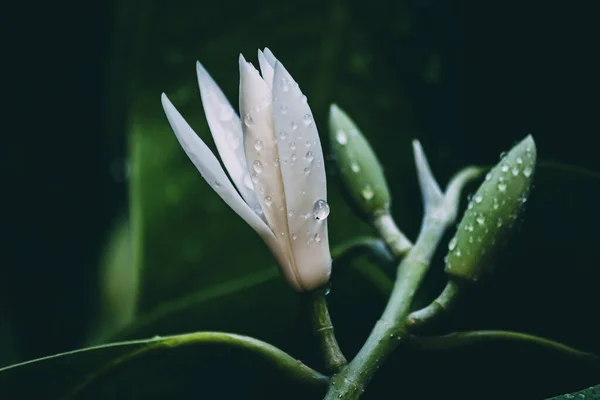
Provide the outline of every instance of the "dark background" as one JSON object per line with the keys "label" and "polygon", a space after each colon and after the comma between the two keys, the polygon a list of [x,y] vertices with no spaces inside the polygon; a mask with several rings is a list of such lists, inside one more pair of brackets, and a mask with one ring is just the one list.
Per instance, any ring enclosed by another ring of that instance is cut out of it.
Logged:
{"label": "dark background", "polygon": [[[158,101],[161,92],[173,93],[181,106],[184,115],[196,114],[196,121],[206,130],[194,79],[194,62],[199,58],[231,99],[236,99],[238,52],[255,61],[255,48],[269,46],[307,91],[321,134],[326,134],[326,113],[329,102],[336,101],[358,122],[381,158],[394,195],[395,213],[403,218],[400,223],[413,238],[418,229],[420,206],[411,165],[409,140],[420,137],[441,184],[463,164],[491,164],[517,140],[532,132],[541,160],[570,164],[593,171],[599,171],[597,106],[597,29],[592,8],[584,3],[442,1],[438,0],[368,1],[310,1],[303,3],[224,1],[129,1],[117,2],[8,2],[2,53],[3,78],[2,190],[3,234],[0,273],[0,325],[12,333],[6,359],[24,360],[82,346],[96,306],[98,261],[112,226],[128,211],[128,179],[124,171],[131,121],[141,115],[144,124],[164,119]],[[564,172],[544,175],[540,170],[539,199],[532,198],[531,217],[525,218],[521,241],[511,248],[506,268],[497,279],[472,295],[476,298],[457,318],[457,328],[515,329],[544,335],[600,354],[597,284],[600,273],[597,245],[599,180]],[[524,386],[532,397],[547,392],[535,390],[546,384],[553,390],[575,390],[591,383],[588,370],[547,354],[514,351],[416,357],[411,374],[434,374],[440,387],[420,394],[424,398],[463,396],[477,398],[478,390],[489,390],[486,399]],[[207,227],[200,241],[220,254],[229,249],[226,231],[211,236]],[[332,215],[332,243],[340,242],[355,223]],[[369,328],[370,320],[346,340],[350,349],[358,347]],[[333,298],[331,308],[360,307],[360,303]],[[383,375],[373,382],[375,389],[388,394]],[[444,373],[444,369],[454,370],[465,363],[465,375]],[[173,297],[179,288],[161,289],[165,297]],[[140,301],[149,308],[163,300],[147,300]],[[411,378],[414,393],[419,393],[419,380]],[[231,213],[222,221],[238,221]],[[201,259],[217,259],[216,252]],[[338,191],[331,179],[330,192]],[[179,87],[192,88],[189,95]]]}

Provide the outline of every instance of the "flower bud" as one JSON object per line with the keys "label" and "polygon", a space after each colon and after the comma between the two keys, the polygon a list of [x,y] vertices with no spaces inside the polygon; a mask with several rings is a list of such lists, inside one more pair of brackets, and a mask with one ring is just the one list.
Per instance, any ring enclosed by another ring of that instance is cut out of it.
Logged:
{"label": "flower bud", "polygon": [[336,105],[332,104],[330,108],[329,123],[329,130],[332,150],[334,154],[341,179],[343,189],[350,199],[352,205],[361,216],[369,220],[389,212],[391,198],[382,168],[373,150],[363,135],[349,116]]}
{"label": "flower bud", "polygon": [[454,236],[449,243],[445,271],[451,276],[462,280],[475,281],[489,274],[495,254],[500,246],[504,243],[528,197],[536,161],[536,148],[533,136],[529,135],[509,151],[493,169],[486,175],[485,179],[471,200]]}

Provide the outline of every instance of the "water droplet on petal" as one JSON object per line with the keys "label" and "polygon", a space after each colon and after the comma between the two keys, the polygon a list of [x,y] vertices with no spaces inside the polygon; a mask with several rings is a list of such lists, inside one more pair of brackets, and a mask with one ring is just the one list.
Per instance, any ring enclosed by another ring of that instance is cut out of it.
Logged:
{"label": "water droplet on petal", "polygon": [[319,199],[314,203],[313,210],[313,217],[317,220],[324,220],[328,217],[330,212],[330,208],[328,204],[325,200]]}
{"label": "water droplet on petal", "polygon": [[254,122],[250,114],[249,113],[245,115],[244,122],[246,126],[250,127]]}
{"label": "water droplet on petal", "polygon": [[290,144],[290,148],[293,152],[294,149],[295,151],[297,147],[295,142],[291,142]]}
{"label": "water droplet on petal", "polygon": [[288,110],[288,107],[285,105],[281,105],[280,110],[282,115],[283,115],[287,114]]}
{"label": "water droplet on petal", "polygon": [[486,224],[485,223],[485,217],[481,214],[476,217],[476,222],[480,225]]}
{"label": "water droplet on petal", "polygon": [[507,172],[509,170],[509,166],[505,164],[501,166],[501,171],[503,172]]}
{"label": "water droplet on petal", "polygon": [[313,161],[314,159],[314,153],[312,151],[308,151],[306,154],[305,159],[306,157],[306,159],[309,163]]}
{"label": "water droplet on petal", "polygon": [[519,169],[517,167],[513,167],[511,171],[513,176],[518,176],[519,172]]}
{"label": "water droplet on petal", "polygon": [[490,180],[492,176],[491,172],[489,173],[487,173],[485,177],[485,180],[488,181]]}
{"label": "water droplet on petal", "polygon": [[336,134],[336,139],[338,143],[342,145],[346,145],[348,141],[348,139],[346,133],[342,130],[338,130]]}
{"label": "water droplet on petal", "polygon": [[286,78],[282,78],[281,81],[281,87],[283,92],[288,92],[290,88],[289,80]]}
{"label": "water droplet on petal", "polygon": [[263,145],[262,141],[258,140],[256,140],[254,144],[254,147],[256,151],[258,151],[262,150],[263,146]]}
{"label": "water droplet on petal", "polygon": [[310,125],[313,121],[313,119],[311,115],[309,114],[305,114],[303,117],[303,121],[305,125]]}
{"label": "water droplet on petal", "polygon": [[273,201],[272,202],[272,197],[270,196],[266,196],[264,199],[265,204],[270,207],[271,206]]}
{"label": "water droplet on petal", "polygon": [[258,173],[254,172],[251,177],[252,182],[254,183],[258,183],[259,181]]}
{"label": "water droplet on petal", "polygon": [[360,171],[360,167],[357,163],[353,161],[351,164],[351,169],[354,173],[358,173]]}
{"label": "water droplet on petal", "polygon": [[517,164],[522,164],[523,162],[523,161],[521,157],[517,157],[516,160]]}
{"label": "water droplet on petal", "polygon": [[219,188],[221,186],[220,182],[216,181],[214,183],[215,188]]}
{"label": "water droplet on petal", "polygon": [[507,186],[506,184],[501,182],[502,183],[498,183],[497,187],[500,192],[504,192],[506,190]]}
{"label": "water droplet on petal", "polygon": [[291,125],[292,130],[296,130],[298,127],[297,123],[294,120],[293,122],[292,120]]}
{"label": "water droplet on petal", "polygon": [[303,171],[305,175],[308,175],[310,173],[310,169],[309,167],[305,167]]}
{"label": "water droplet on petal", "polygon": [[448,244],[448,247],[449,251],[453,251],[455,248],[457,244],[457,238],[455,237],[453,237]]}
{"label": "water droplet on petal", "polygon": [[483,199],[482,195],[477,195],[474,197],[474,201],[477,203],[481,203]]}
{"label": "water droplet on petal", "polygon": [[321,240],[321,237],[319,233],[317,233],[314,235],[314,239],[318,244]]}
{"label": "water droplet on petal", "polygon": [[526,166],[523,171],[523,175],[526,177],[530,177],[532,173],[532,168],[528,166]]}
{"label": "water droplet on petal", "polygon": [[255,160],[253,164],[253,168],[256,173],[259,174],[263,171],[263,167],[262,163],[258,160]]}
{"label": "water droplet on petal", "polygon": [[302,95],[301,98],[301,102],[304,104],[308,103],[307,102],[307,97],[306,95]]}
{"label": "water droplet on petal", "polygon": [[295,153],[293,154],[292,154],[291,158],[292,162],[295,162],[297,159],[297,157]]}
{"label": "water droplet on petal", "polygon": [[281,131],[279,134],[279,135],[281,139],[281,140],[285,140],[287,136],[286,132],[285,131]]}
{"label": "water droplet on petal", "polygon": [[294,233],[293,235],[292,233],[292,240],[297,240],[298,236],[298,235]]}
{"label": "water droplet on petal", "polygon": [[498,218],[497,223],[497,227],[501,227],[503,224],[503,220],[502,218]]}

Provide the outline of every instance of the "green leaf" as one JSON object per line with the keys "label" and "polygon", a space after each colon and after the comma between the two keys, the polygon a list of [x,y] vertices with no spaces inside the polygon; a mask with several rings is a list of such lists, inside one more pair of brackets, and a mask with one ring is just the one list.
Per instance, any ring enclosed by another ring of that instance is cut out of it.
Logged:
{"label": "green leaf", "polygon": [[580,391],[576,392],[553,397],[547,400],[596,400],[600,399],[600,385],[596,385]]}
{"label": "green leaf", "polygon": [[[219,332],[200,332],[183,335],[117,343],[63,353],[0,369],[0,398],[93,399],[117,398],[121,399],[178,398],[193,395],[200,396],[218,392],[220,398],[245,397],[262,384],[267,383],[273,386],[262,393],[268,393],[285,381],[288,386],[295,382],[297,388],[294,395],[310,393],[311,388],[324,388],[328,379],[282,351],[266,343],[249,337]],[[226,383],[235,380],[235,386]]]}

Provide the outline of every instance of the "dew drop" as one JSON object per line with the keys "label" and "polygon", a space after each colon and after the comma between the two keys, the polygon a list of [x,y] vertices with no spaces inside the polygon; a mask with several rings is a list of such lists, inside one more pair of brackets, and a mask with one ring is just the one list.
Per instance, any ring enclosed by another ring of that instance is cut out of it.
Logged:
{"label": "dew drop", "polygon": [[505,164],[501,166],[501,171],[503,172],[507,172],[509,170],[509,166]]}
{"label": "dew drop", "polygon": [[313,161],[314,159],[314,153],[312,151],[308,151],[306,154],[305,159],[306,157],[306,159],[309,163]]}
{"label": "dew drop", "polygon": [[511,171],[513,176],[518,176],[519,172],[519,169],[517,167],[513,167]]}
{"label": "dew drop", "polygon": [[258,173],[254,172],[251,177],[252,182],[254,183],[258,183],[259,181]]}
{"label": "dew drop", "polygon": [[254,144],[254,148],[257,152],[258,151],[262,150],[263,146],[263,145],[262,141],[258,140],[256,140]]}
{"label": "dew drop", "polygon": [[362,192],[361,193],[363,198],[368,201],[372,199],[374,196],[374,192],[371,186],[372,185],[366,184],[362,190]]}
{"label": "dew drop", "polygon": [[507,153],[506,152],[502,152],[500,155],[500,159],[504,158],[505,157]]}
{"label": "dew drop", "polygon": [[220,182],[216,181],[214,183],[215,188],[219,188],[221,186]]}
{"label": "dew drop", "polygon": [[360,171],[360,167],[357,163],[353,161],[351,164],[351,169],[354,173],[358,173]]}
{"label": "dew drop", "polygon": [[254,122],[250,114],[249,113],[245,115],[244,122],[246,126],[250,127],[253,123]]}
{"label": "dew drop", "polygon": [[255,160],[253,164],[253,168],[256,173],[259,174],[263,171],[263,167],[262,163],[258,160]]}
{"label": "dew drop", "polygon": [[281,139],[281,140],[285,140],[287,136],[286,132],[285,131],[281,131],[279,134],[279,135]]}
{"label": "dew drop", "polygon": [[523,162],[523,161],[521,157],[517,157],[516,160],[517,164],[522,164]]}
{"label": "dew drop", "polygon": [[301,216],[303,220],[307,220],[310,216],[310,214],[308,213],[305,213],[301,214]]}
{"label": "dew drop", "polygon": [[297,157],[295,153],[291,155],[291,159],[293,163],[294,162],[297,160]]}
{"label": "dew drop", "polygon": [[486,224],[485,223],[485,217],[482,215],[478,215],[476,218],[476,222],[480,225]]}
{"label": "dew drop", "polygon": [[294,214],[293,210],[288,210],[288,216],[291,217],[294,215]]}
{"label": "dew drop", "polygon": [[500,192],[505,192],[505,191],[507,187],[507,185],[506,184],[501,182],[502,183],[498,183],[497,187]]}
{"label": "dew drop", "polygon": [[487,173],[485,177],[485,181],[489,181],[490,180],[492,176],[491,172],[489,173]]}
{"label": "dew drop", "polygon": [[481,203],[483,199],[482,195],[477,195],[474,197],[474,201],[477,203]]}
{"label": "dew drop", "polygon": [[528,166],[526,166],[523,171],[523,175],[526,177],[530,177],[532,173],[532,168]]}
{"label": "dew drop", "polygon": [[305,146],[308,148],[311,146],[311,142],[308,140],[305,142]]}
{"label": "dew drop", "polygon": [[321,237],[319,233],[317,233],[314,235],[314,239],[318,244],[321,240]]}
{"label": "dew drop", "polygon": [[272,197],[270,196],[266,196],[264,199],[265,204],[270,207],[272,204]]}
{"label": "dew drop", "polygon": [[503,224],[503,220],[502,218],[498,218],[497,223],[497,227],[501,227]]}
{"label": "dew drop", "polygon": [[291,142],[290,144],[290,148],[292,151],[296,150],[297,147],[295,142]]}
{"label": "dew drop", "polygon": [[298,235],[294,233],[293,235],[292,233],[292,240],[297,240],[298,236]]}
{"label": "dew drop", "polygon": [[291,125],[292,130],[297,130],[298,126],[296,122],[294,120],[293,122],[292,120]]}
{"label": "dew drop", "polygon": [[288,111],[288,107],[285,105],[281,105],[280,110],[281,114],[283,115],[287,114]]}
{"label": "dew drop", "polygon": [[324,220],[328,217],[330,212],[330,208],[328,204],[325,200],[319,199],[314,203],[313,210],[313,217],[317,220]]}
{"label": "dew drop", "polygon": [[469,243],[473,243],[473,236],[469,236],[468,241]]}
{"label": "dew drop", "polygon": [[289,81],[287,78],[282,78],[281,81],[281,87],[283,92],[287,92],[290,90],[290,86]]}
{"label": "dew drop", "polygon": [[453,251],[456,247],[457,243],[457,238],[455,237],[453,237],[448,244],[448,247],[449,251]]}
{"label": "dew drop", "polygon": [[346,145],[348,141],[348,139],[346,133],[342,130],[338,130],[336,134],[336,139],[338,143],[342,145]]}
{"label": "dew drop", "polygon": [[307,102],[307,97],[306,95],[302,95],[301,98],[301,102],[304,104],[308,103]]}
{"label": "dew drop", "polygon": [[305,125],[310,125],[313,121],[313,119],[311,115],[309,114],[305,114],[303,117],[303,121]]}
{"label": "dew drop", "polygon": [[460,257],[462,253],[461,253],[460,249],[457,249],[455,253],[456,256],[459,257]]}
{"label": "dew drop", "polygon": [[280,160],[278,159],[280,158],[277,158],[273,160],[272,163],[273,167],[277,167],[275,168],[279,167]]}
{"label": "dew drop", "polygon": [[305,175],[308,175],[310,173],[310,169],[309,167],[305,167],[303,171]]}

